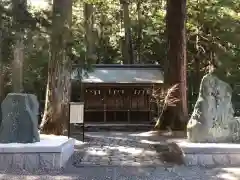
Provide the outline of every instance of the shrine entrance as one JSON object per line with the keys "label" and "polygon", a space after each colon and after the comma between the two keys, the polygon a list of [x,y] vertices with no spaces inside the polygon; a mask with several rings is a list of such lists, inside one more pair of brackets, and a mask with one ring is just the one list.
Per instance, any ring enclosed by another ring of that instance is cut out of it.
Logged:
{"label": "shrine entrance", "polygon": [[150,121],[153,109],[151,108],[150,93],[151,87],[141,88],[133,88],[128,85],[124,88],[122,84],[120,87],[111,85],[113,86],[103,87],[97,89],[93,87],[89,87],[85,89],[85,117],[86,121],[97,122],[124,122],[133,123],[137,121]]}
{"label": "shrine entrance", "polygon": [[162,85],[163,79],[162,73],[158,66],[154,65],[96,65],[94,71],[89,73],[87,77],[83,78],[81,91],[79,87],[79,83],[73,83],[72,95],[72,101],[79,101],[81,95],[85,109],[84,116],[84,122],[105,123],[143,123],[152,121],[155,111],[155,104],[151,100],[151,92],[154,86],[160,87]]}

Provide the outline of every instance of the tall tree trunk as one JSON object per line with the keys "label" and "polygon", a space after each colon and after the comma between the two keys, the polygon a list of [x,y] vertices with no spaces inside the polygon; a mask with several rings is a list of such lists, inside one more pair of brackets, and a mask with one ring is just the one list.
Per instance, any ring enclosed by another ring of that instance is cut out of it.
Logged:
{"label": "tall tree trunk", "polygon": [[132,64],[134,63],[133,46],[132,40],[131,25],[131,21],[129,15],[129,4],[128,0],[120,0],[120,2],[122,6],[123,13],[123,17],[125,33],[125,41],[124,39],[125,47],[125,52],[123,56],[124,58],[124,64]]}
{"label": "tall tree trunk", "polygon": [[195,42],[196,53],[194,62],[195,76],[196,79],[193,81],[195,82],[194,89],[194,93],[197,93],[198,92],[201,80],[201,69],[200,56],[199,41],[199,30],[200,26],[197,30],[197,31]]}
{"label": "tall tree trunk", "polygon": [[44,113],[43,119],[41,125],[41,129],[42,133],[49,134],[54,134],[59,135],[63,134],[66,129],[69,118],[69,108],[71,85],[71,62],[68,56],[70,54],[71,46],[70,48],[71,40],[71,33],[70,29],[72,20],[72,0],[53,0],[53,16],[52,23],[51,46],[51,52],[49,61],[48,76],[48,80],[46,92],[45,108]]}
{"label": "tall tree trunk", "polygon": [[198,54],[195,58],[194,62],[195,76],[193,84],[194,86],[194,93],[197,94],[199,90],[201,79],[201,71],[200,71],[201,69],[200,58]]}
{"label": "tall tree trunk", "polygon": [[139,0],[138,0],[137,5],[138,22],[138,30],[137,35],[138,33],[137,42],[137,62],[140,63],[142,62],[141,56],[142,44],[142,17],[141,2],[143,1]]}
{"label": "tall tree trunk", "polygon": [[[128,58],[127,51],[125,45],[126,44],[124,39],[125,39],[124,37],[120,37],[119,41],[122,57],[122,62],[121,60],[122,65],[124,63],[128,63],[128,61],[126,59]],[[121,7],[120,14],[120,29],[123,29],[124,27],[123,13],[123,9]],[[120,2],[121,4],[121,1]]]}
{"label": "tall tree trunk", "polygon": [[91,4],[85,3],[84,5],[84,9],[85,27],[85,38],[87,50],[86,53],[86,60],[91,63],[96,63],[97,57],[96,59],[95,50],[94,32],[93,25],[94,25],[93,18],[93,5]]}
{"label": "tall tree trunk", "polygon": [[[3,36],[2,30],[0,32],[0,124],[2,120],[2,113],[1,104],[4,97],[4,81],[3,66],[2,51],[2,46],[3,38],[2,34]],[[0,14],[0,28],[2,29],[3,25],[2,24],[2,14]]]}
{"label": "tall tree trunk", "polygon": [[186,124],[188,119],[187,96],[186,72],[187,65],[186,56],[186,31],[185,27],[186,11],[186,0],[167,0],[167,9],[166,24],[168,43],[167,60],[166,60],[164,76],[165,76],[165,83],[170,86],[175,84],[179,84],[178,90],[175,94],[176,97],[180,99],[180,101],[176,107],[168,107],[167,111],[164,114],[164,120],[173,122],[169,125],[174,129],[183,128]]}
{"label": "tall tree trunk", "polygon": [[23,37],[21,33],[18,33],[18,36],[16,41],[15,42],[14,53],[14,57],[12,69],[12,78],[13,92],[22,92],[23,90],[23,72],[24,54],[24,48]]}
{"label": "tall tree trunk", "polygon": [[13,57],[14,57],[12,65],[12,80],[13,92],[22,92],[23,90],[23,73],[24,53],[24,28],[22,24],[22,22],[24,19],[24,13],[21,12],[25,10],[26,10],[27,7],[26,0],[12,0],[13,12],[13,19],[15,34],[15,41],[13,53]]}
{"label": "tall tree trunk", "polygon": [[107,45],[108,41],[106,40],[104,30],[104,26],[106,22],[106,14],[105,16],[104,11],[101,11],[100,20],[100,31],[98,45],[99,46],[98,59],[97,64],[104,63],[104,64],[108,62],[108,58],[109,58],[107,54]]}
{"label": "tall tree trunk", "polygon": [[[197,27],[196,35],[195,40],[195,45],[196,53],[194,62],[195,76],[195,80],[194,78],[195,85],[193,82],[194,86],[194,94],[195,92],[194,96],[198,94],[200,84],[202,76],[201,78],[201,63],[200,58],[201,60],[200,55],[199,39],[200,33],[200,27]],[[199,0],[197,2],[197,7],[195,8],[199,9]],[[197,19],[201,18],[199,16],[199,12],[197,15]]]}
{"label": "tall tree trunk", "polygon": [[[98,43],[98,47],[104,47],[102,48],[98,48],[97,56],[97,60],[96,64],[100,64],[101,62],[101,57],[103,53],[104,55],[105,51],[105,45],[103,40],[104,38],[104,26],[105,18],[103,12],[101,12],[100,17],[100,24],[99,22],[100,26],[99,24],[100,28],[99,26],[100,31]],[[102,54],[100,53],[103,52]]]}
{"label": "tall tree trunk", "polygon": [[[4,97],[4,81],[3,66],[2,57],[1,46],[0,49],[0,106],[1,104],[1,103]],[[2,44],[1,45],[2,41],[0,40],[0,47]]]}

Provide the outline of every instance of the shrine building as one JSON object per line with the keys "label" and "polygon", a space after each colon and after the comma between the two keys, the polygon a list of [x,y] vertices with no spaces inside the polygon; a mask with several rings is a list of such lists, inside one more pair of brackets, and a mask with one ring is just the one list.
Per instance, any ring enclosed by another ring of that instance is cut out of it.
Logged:
{"label": "shrine building", "polygon": [[74,66],[72,76],[72,90],[71,101],[78,102],[83,100],[85,109],[84,116],[85,122],[104,123],[141,123],[153,121],[153,117],[155,112],[154,103],[151,99],[151,92],[154,87],[159,87],[163,86],[163,71],[159,65],[141,65],[137,64],[131,65],[109,64],[111,65],[103,64],[96,65],[92,65],[92,70],[88,72],[81,72],[79,66]]}

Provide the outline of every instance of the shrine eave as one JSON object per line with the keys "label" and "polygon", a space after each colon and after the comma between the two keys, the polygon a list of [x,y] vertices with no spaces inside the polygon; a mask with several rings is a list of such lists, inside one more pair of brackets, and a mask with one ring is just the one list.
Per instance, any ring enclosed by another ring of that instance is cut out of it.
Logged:
{"label": "shrine eave", "polygon": [[138,65],[121,65],[115,64],[107,65],[103,64],[99,65],[100,64],[96,65],[93,65],[91,71],[85,71],[87,70],[80,71],[78,66],[74,66],[73,68],[72,75],[71,79],[74,81],[75,80],[80,80],[82,75],[82,82],[85,83],[120,83],[124,84],[131,83],[138,83],[145,84],[143,83],[152,84],[162,84],[164,81],[164,77],[162,69],[159,65]]}

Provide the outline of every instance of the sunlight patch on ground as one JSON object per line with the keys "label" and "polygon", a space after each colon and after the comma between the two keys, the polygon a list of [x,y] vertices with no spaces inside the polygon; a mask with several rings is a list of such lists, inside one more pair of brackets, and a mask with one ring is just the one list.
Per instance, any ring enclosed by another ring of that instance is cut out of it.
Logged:
{"label": "sunlight patch on ground", "polygon": [[76,146],[80,146],[86,144],[86,142],[80,141],[76,139],[74,139],[75,143]]}
{"label": "sunlight patch on ground", "polygon": [[140,140],[140,143],[151,144],[159,144],[159,142],[147,140]]}
{"label": "sunlight patch on ground", "polygon": [[156,151],[146,150],[143,148],[137,148],[122,146],[104,146],[100,148],[93,147],[89,148],[84,152],[90,155],[101,156],[108,156],[110,152],[117,151],[119,151],[121,153],[125,153],[131,156],[137,156],[142,155],[140,156],[151,155],[156,155]]}
{"label": "sunlight patch on ground", "polygon": [[131,136],[135,136],[144,137],[148,137],[154,135],[156,135],[156,131],[149,131],[147,132],[139,133],[135,133],[128,135]]}
{"label": "sunlight patch on ground", "polygon": [[99,147],[99,149],[90,149],[86,150],[86,154],[87,153],[90,155],[103,156],[107,156],[108,155],[106,151],[102,151]]}
{"label": "sunlight patch on ground", "polygon": [[139,155],[143,153],[144,149],[140,148],[135,148],[123,146],[105,146],[103,147],[111,150],[118,150],[120,152],[127,153],[133,155]]}
{"label": "sunlight patch on ground", "polygon": [[[235,176],[238,177],[240,176],[240,168],[223,168],[223,169],[226,173],[227,174],[229,175],[230,174]],[[237,179],[235,177],[234,176],[235,179],[234,180]],[[239,180],[239,178],[237,178],[238,179]]]}
{"label": "sunlight patch on ground", "polygon": [[156,152],[155,151],[147,150],[143,149],[145,148],[135,148],[123,146],[108,146],[107,148],[111,149],[112,150],[118,150],[119,152],[131,154],[132,156],[145,155],[156,155]]}
{"label": "sunlight patch on ground", "polygon": [[218,175],[219,178],[226,180],[239,180],[239,178],[235,177],[231,174],[225,173]]}
{"label": "sunlight patch on ground", "polygon": [[130,140],[126,137],[127,138],[122,137],[110,136],[109,134],[106,138],[104,135],[89,135],[89,137],[94,138],[99,138],[103,139],[107,138],[110,139],[123,140]]}
{"label": "sunlight patch on ground", "polygon": [[[30,180],[39,180],[39,176],[35,176],[27,174],[26,174],[24,178],[23,175],[22,176],[21,174],[19,179]],[[16,179],[16,175],[4,174],[3,173],[0,177],[0,179],[4,179],[5,180],[10,179],[8,180],[12,179]],[[61,180],[64,180],[64,178],[61,178]],[[18,176],[19,178],[19,175]]]}
{"label": "sunlight patch on ground", "polygon": [[47,9],[49,6],[49,4],[47,0],[28,0],[28,4],[32,7],[36,9]]}

